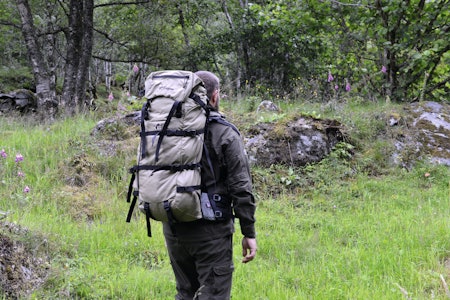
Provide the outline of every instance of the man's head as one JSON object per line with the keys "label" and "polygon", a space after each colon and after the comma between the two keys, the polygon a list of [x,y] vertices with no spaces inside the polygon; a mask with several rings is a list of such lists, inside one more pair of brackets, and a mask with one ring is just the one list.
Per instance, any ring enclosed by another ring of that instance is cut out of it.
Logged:
{"label": "man's head", "polygon": [[206,90],[207,90],[207,95],[209,100],[209,104],[217,110],[219,109],[219,104],[220,96],[219,98],[220,90],[220,82],[218,77],[214,74],[208,71],[197,71],[195,74],[204,82]]}

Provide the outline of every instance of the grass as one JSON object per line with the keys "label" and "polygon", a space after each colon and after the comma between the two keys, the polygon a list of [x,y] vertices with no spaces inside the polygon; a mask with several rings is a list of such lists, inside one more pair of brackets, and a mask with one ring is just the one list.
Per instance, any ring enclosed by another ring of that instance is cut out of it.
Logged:
{"label": "grass", "polygon": [[[447,262],[450,258],[450,171],[448,167],[419,163],[409,171],[398,168],[383,169],[383,141],[377,140],[374,131],[383,130],[378,122],[367,123],[367,115],[372,111],[377,115],[389,108],[379,104],[363,105],[364,109],[354,104],[333,112],[312,104],[306,104],[295,111],[318,114],[328,118],[337,113],[344,124],[349,124],[360,144],[358,152],[365,154],[348,161],[333,155],[318,164],[297,169],[278,166],[266,169],[253,168],[258,206],[257,212],[258,252],[256,260],[246,265],[240,263],[240,236],[238,224],[234,242],[235,270],[232,294],[234,299],[447,299],[446,283],[450,276]],[[154,237],[147,238],[144,218],[137,213],[130,224],[124,223],[129,205],[125,201],[129,177],[126,169],[132,165],[135,152],[134,146],[126,145],[110,150],[111,141],[98,142],[90,133],[96,121],[94,116],[59,121],[50,125],[35,125],[5,118],[0,120],[0,150],[4,149],[8,157],[0,160],[0,211],[9,213],[4,220],[28,229],[32,255],[49,257],[50,269],[46,283],[24,298],[37,299],[174,299],[175,284],[159,223],[152,222]],[[262,115],[243,114],[247,119],[239,119],[240,114],[225,103],[224,111],[240,124],[257,121]],[[15,153],[23,154],[24,160],[19,165],[14,162]],[[25,173],[25,177],[17,178],[18,168]],[[30,187],[30,193],[22,192],[25,185]]]}

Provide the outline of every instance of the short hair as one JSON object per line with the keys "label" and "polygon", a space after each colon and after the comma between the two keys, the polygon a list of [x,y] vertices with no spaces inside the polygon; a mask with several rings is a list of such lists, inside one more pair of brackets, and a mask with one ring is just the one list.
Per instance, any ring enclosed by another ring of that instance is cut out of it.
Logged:
{"label": "short hair", "polygon": [[212,95],[213,95],[214,91],[219,90],[220,85],[220,81],[218,77],[213,73],[208,71],[198,71],[194,73],[204,82],[204,83],[207,93],[208,99],[211,99]]}

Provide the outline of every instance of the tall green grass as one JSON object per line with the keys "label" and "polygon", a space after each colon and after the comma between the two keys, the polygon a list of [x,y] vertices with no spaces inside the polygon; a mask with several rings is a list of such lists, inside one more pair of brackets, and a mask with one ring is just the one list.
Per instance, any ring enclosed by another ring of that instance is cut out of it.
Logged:
{"label": "tall green grass", "polygon": [[[447,262],[450,258],[450,171],[448,167],[419,163],[413,170],[391,169],[374,177],[367,170],[383,158],[368,157],[352,163],[332,156],[319,164],[301,169],[278,167],[270,169],[253,168],[258,206],[257,213],[258,251],[257,258],[249,264],[240,264],[241,256],[239,225],[234,240],[235,271],[232,294],[235,299],[447,299],[446,286],[450,273]],[[102,144],[90,133],[95,123],[94,117],[78,117],[43,126],[4,119],[0,119],[0,148],[8,152],[8,158],[0,160],[0,211],[9,213],[4,221],[14,223],[28,229],[34,242],[29,255],[48,255],[50,259],[49,276],[45,284],[33,292],[30,299],[174,299],[175,285],[159,222],[152,222],[153,238],[147,238],[144,218],[136,212],[130,224],[125,223],[128,207],[125,198],[128,182],[127,167],[131,166],[135,153],[134,145],[111,152],[101,150]],[[26,177],[17,178],[16,152],[22,154],[25,159],[19,164]],[[365,125],[355,117],[355,129],[366,130],[374,124]],[[23,193],[22,185],[30,186],[30,193]]]}

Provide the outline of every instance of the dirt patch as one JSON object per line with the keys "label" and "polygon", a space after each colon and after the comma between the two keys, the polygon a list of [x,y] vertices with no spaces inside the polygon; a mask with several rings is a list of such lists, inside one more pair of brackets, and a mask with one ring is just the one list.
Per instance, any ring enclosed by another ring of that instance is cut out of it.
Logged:
{"label": "dirt patch", "polygon": [[46,240],[38,236],[34,236],[27,230],[15,224],[6,222],[0,222],[0,294],[7,299],[19,299],[26,298],[34,290],[39,287],[45,282],[50,270],[49,258],[42,254],[42,246],[46,245]]}

